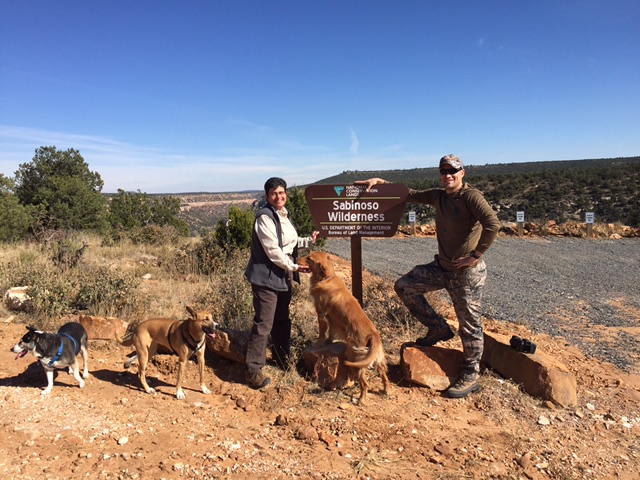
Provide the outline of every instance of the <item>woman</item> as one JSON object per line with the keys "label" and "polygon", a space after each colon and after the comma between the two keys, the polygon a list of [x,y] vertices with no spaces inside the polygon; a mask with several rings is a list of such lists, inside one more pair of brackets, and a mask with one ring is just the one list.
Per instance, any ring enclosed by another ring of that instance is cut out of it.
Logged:
{"label": "woman", "polygon": [[296,265],[297,251],[298,247],[307,247],[316,240],[319,232],[315,231],[311,237],[299,238],[295,229],[290,220],[285,206],[287,199],[286,183],[282,178],[274,177],[267,180],[264,187],[267,204],[257,212],[251,242],[251,254],[245,275],[252,287],[255,315],[246,354],[246,364],[245,381],[251,388],[260,389],[270,384],[270,378],[263,374],[262,369],[266,363],[266,349],[270,335],[272,342],[272,357],[282,368],[286,367],[290,350],[291,320],[289,316],[289,305],[293,294],[292,280],[299,281],[298,272],[308,271],[308,267]]}

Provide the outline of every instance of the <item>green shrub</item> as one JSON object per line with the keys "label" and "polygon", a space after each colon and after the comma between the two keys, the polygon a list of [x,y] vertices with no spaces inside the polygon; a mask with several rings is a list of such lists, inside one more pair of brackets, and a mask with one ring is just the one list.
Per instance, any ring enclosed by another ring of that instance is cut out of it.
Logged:
{"label": "green shrub", "polygon": [[246,248],[250,247],[255,216],[254,211],[250,209],[242,209],[236,206],[230,206],[227,221],[220,220],[217,225],[215,231],[215,235],[219,246],[227,248]]}
{"label": "green shrub", "polygon": [[139,282],[133,275],[123,273],[103,267],[80,272],[76,280],[78,287],[72,306],[77,309],[90,311],[93,315],[128,317],[145,310],[145,306],[139,296],[137,289]]}
{"label": "green shrub", "polygon": [[218,265],[215,275],[211,275],[207,286],[196,302],[206,305],[211,305],[223,327],[239,330],[247,330],[250,326],[253,315],[253,308],[251,287],[244,276],[249,254],[247,250],[236,249],[229,252],[224,261]]}

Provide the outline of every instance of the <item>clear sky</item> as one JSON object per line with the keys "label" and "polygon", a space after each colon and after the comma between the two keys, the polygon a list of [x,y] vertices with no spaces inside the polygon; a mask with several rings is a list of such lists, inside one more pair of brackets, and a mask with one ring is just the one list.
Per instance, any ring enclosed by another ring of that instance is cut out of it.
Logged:
{"label": "clear sky", "polygon": [[640,0],[475,0],[450,2],[421,0],[242,0],[178,1],[0,0],[0,173],[12,178],[21,163],[30,163],[38,146],[78,149],[92,171],[98,171],[105,183],[103,191],[138,190],[149,193],[214,192],[261,189],[268,176],[283,176],[291,186],[308,183],[348,170],[379,170],[436,166],[442,154],[457,153],[468,165],[629,156],[640,155]]}

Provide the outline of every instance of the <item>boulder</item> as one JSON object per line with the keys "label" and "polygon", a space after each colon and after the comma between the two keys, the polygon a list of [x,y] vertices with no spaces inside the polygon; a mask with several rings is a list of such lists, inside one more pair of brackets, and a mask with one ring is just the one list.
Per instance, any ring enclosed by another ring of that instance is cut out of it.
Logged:
{"label": "boulder", "polygon": [[459,374],[462,361],[462,352],[459,350],[435,346],[431,347],[421,347],[413,343],[404,343],[401,349],[401,367],[405,378],[413,383],[440,391],[447,389],[455,380]]}
{"label": "boulder", "polygon": [[8,310],[17,311],[24,311],[30,308],[32,304],[31,300],[27,292],[30,287],[28,286],[21,286],[17,287],[12,287],[7,290],[4,295],[4,302]]}
{"label": "boulder", "polygon": [[354,381],[357,375],[357,370],[344,365],[345,356],[347,344],[343,342],[336,342],[321,345],[317,347],[310,344],[304,349],[303,356],[305,368],[311,373],[314,380],[321,387],[326,390],[331,390],[344,388],[351,385]]}
{"label": "boulder", "polygon": [[246,351],[249,338],[249,332],[226,329],[219,329],[216,333],[215,338],[207,337],[207,349],[223,357],[239,363],[245,364]]}
{"label": "boulder", "polygon": [[[534,354],[527,354],[517,351],[510,346],[508,336],[485,332],[482,362],[493,370],[521,385],[528,394],[564,407],[573,407],[577,405],[577,382],[575,376],[562,364],[539,350]],[[437,390],[446,390],[459,374],[463,356],[462,351],[438,346],[430,347],[420,347],[413,343],[406,343],[401,348],[401,365],[405,378],[413,383]]]}
{"label": "boulder", "polygon": [[87,315],[78,315],[78,322],[86,329],[89,340],[113,340],[117,337],[122,338],[127,328],[128,323],[122,319],[111,317],[103,317]]}
{"label": "boulder", "polygon": [[538,349],[535,354],[527,354],[516,351],[510,346],[508,337],[499,334],[485,332],[484,351],[482,361],[503,376],[523,386],[524,390],[531,395],[553,402],[563,407],[573,407],[577,405],[577,382],[575,376],[562,364],[553,358],[545,354]]}

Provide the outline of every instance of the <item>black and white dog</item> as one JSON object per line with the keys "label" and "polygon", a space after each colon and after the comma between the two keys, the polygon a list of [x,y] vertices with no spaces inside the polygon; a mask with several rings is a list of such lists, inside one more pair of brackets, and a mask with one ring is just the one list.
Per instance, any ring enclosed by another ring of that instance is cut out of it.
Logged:
{"label": "black and white dog", "polygon": [[[30,352],[37,358],[45,369],[48,386],[41,392],[44,396],[52,391],[55,369],[68,369],[69,374],[73,374],[74,378],[78,381],[80,389],[85,386],[85,381],[88,377],[88,338],[86,330],[79,323],[69,322],[64,325],[58,330],[57,334],[40,331],[30,326],[26,327],[28,331],[12,349],[13,353],[17,353],[16,359],[21,358]],[[80,376],[77,356],[81,351],[84,367],[82,377]]]}

